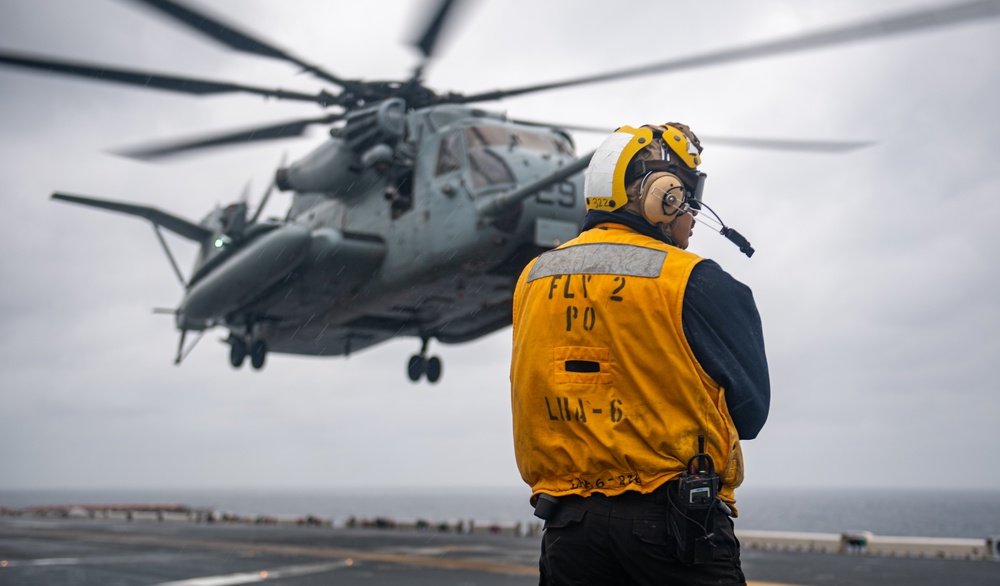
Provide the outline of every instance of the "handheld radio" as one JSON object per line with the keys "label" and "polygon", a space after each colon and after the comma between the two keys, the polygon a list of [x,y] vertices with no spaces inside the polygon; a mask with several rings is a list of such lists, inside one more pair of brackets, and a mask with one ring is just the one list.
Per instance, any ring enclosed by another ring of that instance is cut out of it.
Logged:
{"label": "handheld radio", "polygon": [[715,514],[718,508],[717,494],[720,486],[720,480],[715,471],[714,462],[709,454],[705,450],[705,438],[701,434],[698,438],[698,451],[688,462],[685,470],[678,479],[676,495],[671,500],[671,508],[669,520],[673,535],[677,558],[683,563],[689,565],[712,562],[715,546],[714,540]]}
{"label": "handheld radio", "polygon": [[704,445],[705,441],[703,435],[698,436],[698,453],[688,460],[686,471],[681,475],[679,485],[681,496],[681,501],[685,507],[697,509],[706,508],[714,506],[719,486],[719,476],[715,473],[714,462],[710,455],[706,453]]}

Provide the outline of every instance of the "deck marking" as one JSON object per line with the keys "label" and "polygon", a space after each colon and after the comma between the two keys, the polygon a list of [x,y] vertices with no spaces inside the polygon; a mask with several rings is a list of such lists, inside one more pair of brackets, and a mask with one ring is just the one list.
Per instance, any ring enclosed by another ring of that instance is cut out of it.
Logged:
{"label": "deck marking", "polygon": [[153,586],[235,586],[265,581],[269,579],[275,579],[308,575],[328,572],[334,570],[352,566],[353,562],[350,558],[342,561],[331,563],[294,565],[270,570],[263,570],[256,572],[245,572],[226,575],[201,577],[160,583]]}
{"label": "deck marking", "polygon": [[[195,546],[226,551],[241,551],[250,550],[271,553],[340,560],[339,564],[348,565],[357,560],[449,569],[457,569],[514,575],[538,576],[539,567],[479,559],[452,559],[437,557],[424,557],[417,555],[398,554],[311,546],[293,546],[276,543],[256,542],[250,543],[210,540],[197,540],[146,535],[126,535],[84,531],[30,529],[26,532],[42,536],[60,537],[120,543],[143,543],[147,544],[191,547]],[[748,586],[798,586],[792,584],[748,581]],[[196,582],[165,582],[155,586],[175,585],[196,586]],[[250,582],[231,583],[230,585],[245,584]],[[220,582],[212,586],[221,586]]]}
{"label": "deck marking", "polygon": [[260,582],[266,579],[266,574],[258,573],[239,573],[227,575],[204,577],[160,583],[154,586],[232,586]]}
{"label": "deck marking", "polygon": [[251,550],[276,554],[297,555],[308,557],[344,560],[348,559],[451,569],[456,569],[518,575],[538,575],[538,566],[529,566],[479,559],[453,559],[405,554],[399,554],[328,547],[298,546],[261,542],[246,543],[227,541],[176,538],[145,535],[127,535],[85,531],[50,530],[28,530],[32,534],[54,537],[60,537],[118,543],[137,543],[172,546],[201,547],[226,551],[242,551]]}
{"label": "deck marking", "polygon": [[42,559],[12,560],[3,560],[2,567],[33,566],[49,566],[72,565],[78,565],[83,561],[79,558],[46,558]]}

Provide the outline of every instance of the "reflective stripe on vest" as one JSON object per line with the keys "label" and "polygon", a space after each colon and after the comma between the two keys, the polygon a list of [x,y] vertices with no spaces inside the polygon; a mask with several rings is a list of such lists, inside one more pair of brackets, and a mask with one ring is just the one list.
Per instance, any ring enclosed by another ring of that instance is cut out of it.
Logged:
{"label": "reflective stripe on vest", "polygon": [[528,282],[542,278],[562,274],[576,275],[583,274],[599,274],[644,277],[659,277],[667,251],[625,244],[583,244],[549,252],[541,256],[533,266],[528,277]]}

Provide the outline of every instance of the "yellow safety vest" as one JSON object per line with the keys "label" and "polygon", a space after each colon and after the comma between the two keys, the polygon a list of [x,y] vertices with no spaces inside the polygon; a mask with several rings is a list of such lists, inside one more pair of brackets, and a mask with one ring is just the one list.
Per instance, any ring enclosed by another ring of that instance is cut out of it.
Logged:
{"label": "yellow safety vest", "polygon": [[724,390],[708,376],[693,354],[682,329],[682,302],[689,275],[701,257],[637,233],[621,224],[603,224],[528,263],[518,282],[513,305],[512,406],[515,454],[521,476],[534,492],[555,495],[602,493],[610,496],[629,491],[650,492],[679,475],[698,448],[698,435],[702,435],[723,484],[718,496],[732,505],[734,490],[743,480],[742,455],[737,432],[726,406]]}

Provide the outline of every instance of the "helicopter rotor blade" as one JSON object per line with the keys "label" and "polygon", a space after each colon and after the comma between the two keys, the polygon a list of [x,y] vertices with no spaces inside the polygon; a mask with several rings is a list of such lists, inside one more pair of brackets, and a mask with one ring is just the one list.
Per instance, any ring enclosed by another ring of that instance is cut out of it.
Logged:
{"label": "helicopter rotor blade", "polygon": [[220,134],[207,135],[191,139],[161,143],[124,149],[115,152],[116,154],[137,159],[150,161],[205,148],[298,137],[303,135],[308,127],[315,124],[328,124],[343,118],[344,114],[333,114],[320,118],[293,120],[267,126],[246,129]]}
{"label": "helicopter rotor blade", "polygon": [[242,92],[274,98],[303,101],[328,105],[334,102],[335,96],[325,92],[315,95],[277,89],[269,89],[237,84],[132,70],[120,69],[99,65],[52,59],[41,56],[9,52],[0,52],[0,64],[4,64],[42,72],[70,75],[97,81],[118,83],[181,93],[200,95],[207,95]]}
{"label": "helicopter rotor blade", "polygon": [[273,45],[240,30],[219,18],[207,14],[203,8],[196,9],[171,0],[130,0],[133,2],[158,11],[221,43],[239,51],[286,61],[299,66],[303,71],[308,72],[324,80],[345,88],[353,88],[357,83],[343,79],[315,65],[308,63]]}
{"label": "helicopter rotor blade", "polygon": [[907,13],[841,27],[835,27],[778,40],[765,42],[596,75],[506,90],[500,90],[464,96],[454,95],[448,96],[447,101],[454,103],[467,103],[496,100],[508,97],[555,89],[646,75],[734,62],[825,47],[952,25],[1000,16],[1000,0],[980,0]]}
{"label": "helicopter rotor blade", "polygon": [[713,145],[757,149],[802,152],[842,153],[850,152],[871,146],[877,143],[870,141],[828,141],[812,140],[733,137],[710,135],[703,135],[699,138],[707,144]]}
{"label": "helicopter rotor blade", "polygon": [[412,44],[418,48],[423,56],[422,61],[415,69],[410,83],[418,83],[421,79],[426,66],[432,58],[442,33],[445,29],[449,19],[453,19],[457,0],[439,0],[437,6],[419,38],[415,39]]}
{"label": "helicopter rotor blade", "polygon": [[429,58],[433,56],[434,49],[444,27],[447,19],[453,8],[456,0],[441,0],[437,9],[430,20],[423,34],[414,43],[421,51],[425,58]]}
{"label": "helicopter rotor blade", "polygon": [[[699,134],[699,139],[707,145],[800,152],[846,153],[873,145],[873,141],[800,140],[796,139],[783,139],[740,137],[717,135],[707,135]],[[615,128],[563,124],[511,119],[511,122],[528,126],[547,127],[552,127],[580,132],[607,134],[614,132]]]}

